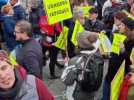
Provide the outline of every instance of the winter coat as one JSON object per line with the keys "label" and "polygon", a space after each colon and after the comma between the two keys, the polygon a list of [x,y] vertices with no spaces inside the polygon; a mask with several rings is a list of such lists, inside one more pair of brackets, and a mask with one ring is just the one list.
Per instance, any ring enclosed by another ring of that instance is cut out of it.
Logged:
{"label": "winter coat", "polygon": [[32,25],[32,29],[35,36],[35,34],[40,34],[39,21],[40,16],[39,15],[39,9],[37,8],[32,8],[32,10],[29,14],[29,20]]}
{"label": "winter coat", "polygon": [[119,55],[112,53],[111,58],[109,60],[109,66],[108,71],[106,77],[107,82],[110,84],[118,70],[124,59],[125,61],[125,74],[127,74],[130,70],[131,61],[130,60],[130,56],[132,49],[134,46],[134,40],[127,40],[129,41],[125,41],[124,46],[125,44],[125,52],[120,53]]}
{"label": "winter coat", "polygon": [[[54,98],[52,94],[48,89],[44,82],[36,77],[35,76],[35,81],[36,87],[35,87],[37,92],[38,98],[38,100],[54,100]],[[27,77],[26,71],[21,67],[20,66],[19,71],[24,80],[26,80],[26,75]],[[28,100],[30,100],[29,98]],[[33,100],[32,98],[31,100]],[[24,84],[24,86],[25,86],[25,85]]]}
{"label": "winter coat", "polygon": [[18,51],[16,54],[16,58],[17,62],[21,65],[26,69],[28,73],[33,74],[38,77],[41,78],[42,78],[42,72],[43,62],[42,64],[43,56],[42,49],[40,45],[37,41],[33,39],[28,39],[30,40],[23,41],[21,49],[20,47]]}
{"label": "winter coat", "polygon": [[17,44],[16,40],[15,39],[15,35],[13,34],[14,32],[15,25],[15,21],[13,17],[14,16],[9,16],[7,15],[6,17],[6,15],[2,17],[3,22],[2,26],[3,24],[4,38],[4,39],[6,43],[7,47],[9,50],[10,51],[12,51],[15,47]]}
{"label": "winter coat", "polygon": [[19,6],[16,6],[13,8],[15,13],[15,16],[14,16],[17,22],[19,20],[26,19],[26,14],[24,9],[21,5],[17,5]]}
{"label": "winter coat", "polygon": [[[16,21],[17,23],[17,21],[26,19],[26,11],[25,10],[21,5],[19,0],[18,1],[13,7],[14,13],[14,17]],[[10,4],[11,5],[9,1],[8,4]]]}
{"label": "winter coat", "polygon": [[57,39],[57,35],[58,37],[59,35],[62,31],[62,29],[59,23],[56,23],[52,25],[48,24],[48,17],[46,16],[41,16],[40,19],[39,24],[41,31],[41,32],[43,36],[42,45],[46,46],[47,47],[53,47],[52,43],[53,45],[54,41],[55,43]]}
{"label": "winter coat", "polygon": [[102,9],[102,17],[104,14],[104,12],[107,7],[111,7],[112,6],[112,2],[110,0],[106,0],[108,1],[105,1],[103,6]]}
{"label": "winter coat", "polygon": [[94,22],[93,22],[90,20],[86,20],[85,23],[85,30],[93,32],[99,32],[103,30],[104,30],[104,23],[99,20],[97,20]]}
{"label": "winter coat", "polygon": [[51,36],[59,35],[60,34],[62,30],[60,25],[57,23],[56,23],[52,25],[48,24],[48,17],[46,16],[41,16],[40,18],[39,25],[41,29],[46,35]]}

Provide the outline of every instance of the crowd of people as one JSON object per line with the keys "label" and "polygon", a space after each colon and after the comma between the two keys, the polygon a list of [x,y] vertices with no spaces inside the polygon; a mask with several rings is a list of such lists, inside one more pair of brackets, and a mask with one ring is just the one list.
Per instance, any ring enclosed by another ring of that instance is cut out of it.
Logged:
{"label": "crowd of people", "polygon": [[[57,57],[60,52],[64,58],[70,59],[78,55],[80,50],[90,50],[93,48],[92,43],[96,42],[99,38],[99,34],[103,31],[109,39],[112,45],[114,38],[114,33],[120,34],[126,36],[125,40],[118,45],[120,49],[119,54],[111,51],[110,54],[103,53],[102,55],[104,59],[108,59],[109,62],[108,67],[108,71],[104,79],[103,88],[103,95],[98,100],[110,100],[111,82],[116,74],[121,64],[125,59],[125,76],[129,74],[131,76],[130,80],[133,85],[134,83],[134,76],[133,72],[134,66],[133,62],[134,58],[129,59],[134,46],[134,0],[70,0],[70,4],[73,17],[57,23],[53,24],[52,25],[48,24],[48,17],[44,9],[43,0],[1,0],[0,3],[0,49],[1,47],[0,54],[0,100],[54,100],[53,94],[49,91],[47,87],[43,81],[43,66],[46,66],[46,61],[50,58],[49,64],[50,74],[50,80],[56,79],[61,77],[55,74],[55,65],[59,68],[64,68],[64,65],[58,64]],[[65,51],[60,49],[55,46],[55,43],[62,32],[64,26],[68,27],[69,31],[68,32],[66,49]],[[84,30],[83,32],[80,32],[78,37],[76,37],[78,42],[78,46],[75,45],[71,40],[74,29],[77,21],[79,21]],[[82,93],[83,96],[73,100],[96,100],[94,97],[95,95],[90,96],[88,93]],[[8,56],[15,50],[14,58],[18,64],[14,66]],[[128,99],[126,94],[126,99],[123,99],[121,95],[119,100],[134,100],[134,94],[133,97]],[[87,15],[81,7],[89,7]],[[46,53],[48,50],[48,54]]]}

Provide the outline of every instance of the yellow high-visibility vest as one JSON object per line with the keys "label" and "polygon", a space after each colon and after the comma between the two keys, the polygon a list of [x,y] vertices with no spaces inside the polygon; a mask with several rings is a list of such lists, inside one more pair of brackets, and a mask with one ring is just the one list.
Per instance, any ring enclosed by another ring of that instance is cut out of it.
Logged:
{"label": "yellow high-visibility vest", "polygon": [[72,35],[71,42],[76,46],[78,46],[77,38],[78,34],[84,31],[84,27],[82,26],[78,20],[76,20],[75,23],[74,29]]}
{"label": "yellow high-visibility vest", "polygon": [[99,37],[101,48],[102,49],[104,53],[110,53],[112,49],[112,46],[110,41],[106,35],[106,34],[101,32],[99,35]]}
{"label": "yellow high-visibility vest", "polygon": [[121,42],[122,44],[127,37],[125,35],[118,33],[114,33],[113,41],[112,46],[112,52],[119,55],[120,51],[120,47],[119,47]]}
{"label": "yellow high-visibility vest", "polygon": [[16,58],[13,53],[12,51],[9,56],[10,62],[11,60],[12,65],[16,65],[14,66],[18,65],[17,60],[16,62]]}
{"label": "yellow high-visibility vest", "polygon": [[134,20],[134,16],[125,10],[122,11],[127,15],[127,16],[133,20]]}
{"label": "yellow high-visibility vest", "polygon": [[66,27],[64,27],[62,33],[60,33],[60,37],[59,35],[58,39],[55,44],[56,47],[61,49],[64,50],[66,49],[67,43],[68,30],[70,30]]}

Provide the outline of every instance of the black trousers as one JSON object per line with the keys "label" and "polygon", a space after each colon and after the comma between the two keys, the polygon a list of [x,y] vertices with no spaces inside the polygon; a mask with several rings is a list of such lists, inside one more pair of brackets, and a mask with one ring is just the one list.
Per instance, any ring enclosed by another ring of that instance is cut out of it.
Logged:
{"label": "black trousers", "polygon": [[69,40],[68,39],[67,51],[68,49],[68,54],[69,58],[71,58],[75,56],[76,56],[75,51],[75,47],[71,41]]}
{"label": "black trousers", "polygon": [[46,55],[45,54],[48,49],[49,53],[49,56],[50,60],[49,67],[50,71],[50,75],[53,75],[51,76],[55,75],[55,65],[57,62],[57,57],[59,49],[55,47],[49,47],[43,46],[42,50],[43,48],[44,60],[45,62],[46,60]]}

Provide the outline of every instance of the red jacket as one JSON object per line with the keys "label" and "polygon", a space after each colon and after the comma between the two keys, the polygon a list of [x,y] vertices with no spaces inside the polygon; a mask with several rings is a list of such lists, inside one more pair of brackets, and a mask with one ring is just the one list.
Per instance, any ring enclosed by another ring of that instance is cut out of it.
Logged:
{"label": "red jacket", "polygon": [[52,25],[48,24],[48,17],[46,16],[41,16],[39,22],[40,30],[41,28],[41,33],[44,34],[45,38],[47,35],[50,39],[51,37],[52,43],[49,43],[46,39],[46,38],[42,41],[42,45],[46,47],[51,47],[55,46],[51,44],[55,42],[56,42],[56,38],[62,31],[61,25],[58,23],[56,23]]}
{"label": "red jacket", "polygon": [[[62,30],[61,26],[57,23],[56,23],[52,25],[48,24],[48,20],[47,22],[48,18],[47,16],[41,16],[40,19],[39,24],[41,31],[44,31],[42,32],[47,33],[47,35],[51,36],[55,36],[55,32],[56,34],[57,33],[56,35],[59,35],[60,34]],[[54,31],[56,30],[57,32]]]}
{"label": "red jacket", "polygon": [[127,100],[128,91],[131,85],[130,78],[132,76],[128,75],[124,78],[123,83],[121,88],[120,97],[119,95],[119,100]]}
{"label": "red jacket", "polygon": [[[51,94],[47,87],[43,81],[37,78],[36,79],[36,85],[39,98],[39,100],[54,100],[54,98],[52,94],[52,92]],[[22,79],[25,79],[27,74],[26,70],[22,67],[18,67],[19,72],[22,77]]]}

